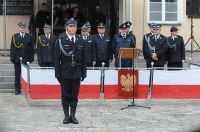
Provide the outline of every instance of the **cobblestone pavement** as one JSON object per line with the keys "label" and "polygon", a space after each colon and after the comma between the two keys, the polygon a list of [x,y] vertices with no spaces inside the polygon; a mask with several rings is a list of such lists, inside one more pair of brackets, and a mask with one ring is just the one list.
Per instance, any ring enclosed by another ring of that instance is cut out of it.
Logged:
{"label": "cobblestone pavement", "polygon": [[[93,132],[95,131],[100,132],[141,132],[192,132],[196,130],[200,127],[200,100],[153,100],[152,105],[152,109],[140,108],[129,108],[121,111],[121,107],[125,107],[131,103],[131,100],[108,100],[104,101],[92,100],[80,100],[78,105],[77,112],[76,116],[80,123],[76,125],[74,124],[69,124],[65,125],[61,123],[64,117],[60,101],[36,102],[32,102],[31,105],[27,105],[27,103],[25,99],[22,95],[16,96],[12,93],[0,93],[0,132],[16,132],[20,131],[25,132],[67,132],[65,131],[74,132],[86,132],[84,131]],[[147,100],[136,100],[136,104],[147,106]]]}

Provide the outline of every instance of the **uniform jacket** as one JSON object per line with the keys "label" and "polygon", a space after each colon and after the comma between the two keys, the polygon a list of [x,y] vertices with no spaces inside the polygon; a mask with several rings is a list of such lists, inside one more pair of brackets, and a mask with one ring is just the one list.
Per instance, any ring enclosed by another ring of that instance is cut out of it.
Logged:
{"label": "uniform jacket", "polygon": [[167,40],[168,47],[167,56],[167,61],[170,62],[182,62],[182,60],[185,60],[185,50],[184,41],[182,37],[178,35],[179,36],[176,36],[174,40],[173,40],[172,36],[168,37]]}
{"label": "uniform jacket", "polygon": [[143,45],[146,47],[144,48],[145,54],[147,54],[147,64],[151,64],[151,62],[154,62],[154,65],[164,65],[166,61],[166,55],[165,57],[168,48],[167,41],[166,37],[162,35],[160,35],[160,36],[157,40],[157,42],[156,42],[154,34],[153,36],[150,36],[149,39],[149,43],[153,48],[155,45],[155,53],[157,54],[158,60],[158,61],[152,59],[152,55],[153,51],[150,51],[149,46],[148,44]]}
{"label": "uniform jacket", "polygon": [[56,36],[54,35],[50,35],[50,39],[46,38],[46,36],[44,35],[40,35],[38,39],[37,53],[38,57],[38,62],[54,62],[54,52],[55,48]]}
{"label": "uniform jacket", "polygon": [[132,36],[131,38],[130,34],[126,34],[126,38],[123,38],[121,34],[120,33],[116,35],[115,35],[113,39],[112,47],[115,58],[119,57],[118,56],[118,53],[120,48],[133,48],[134,46],[134,42],[132,40]]}
{"label": "uniform jacket", "polygon": [[91,39],[93,39],[91,35],[87,37],[87,40],[84,40],[82,36],[80,36],[82,40],[84,45],[85,45],[85,49],[86,63],[90,63],[96,60],[94,57],[95,57],[93,48],[94,48],[92,41],[94,41]]}
{"label": "uniform jacket", "polygon": [[110,40],[110,37],[109,36],[104,34],[103,40],[102,38],[101,38],[99,34],[98,34],[94,36],[93,40],[93,44],[94,48],[93,47],[94,56],[95,60],[100,61],[111,60],[113,59],[112,52],[112,44]]}
{"label": "uniform jacket", "polygon": [[10,50],[10,58],[11,62],[20,62],[20,57],[22,57],[22,62],[33,62],[34,60],[34,47],[33,38],[30,34],[26,33],[25,34],[23,39],[20,35],[20,33],[16,33],[18,34],[14,34],[11,39]]}
{"label": "uniform jacket", "polygon": [[[86,76],[86,67],[85,54],[84,49],[85,51],[85,47],[81,38],[79,38],[76,34],[76,39],[75,43],[72,43],[65,32],[60,35],[59,36],[56,42],[55,52],[54,57],[55,75],[56,78],[68,79],[72,79],[85,78]],[[72,61],[72,57],[75,62],[76,63],[80,63],[81,65],[72,66],[70,65],[65,64],[67,63],[71,63]],[[63,47],[63,49],[65,53],[63,53],[62,49]],[[67,53],[67,55],[64,54]],[[74,55],[73,57],[71,56]]]}

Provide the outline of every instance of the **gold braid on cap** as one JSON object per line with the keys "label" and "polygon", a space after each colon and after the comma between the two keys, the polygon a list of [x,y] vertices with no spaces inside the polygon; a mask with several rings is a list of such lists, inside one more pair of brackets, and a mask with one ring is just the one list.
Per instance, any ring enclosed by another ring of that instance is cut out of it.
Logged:
{"label": "gold braid on cap", "polygon": [[19,49],[19,48],[23,48],[23,43],[22,43],[18,46],[16,43],[16,41],[14,35],[12,37],[14,44],[15,47]]}
{"label": "gold braid on cap", "polygon": [[39,35],[39,39],[38,37],[40,43],[42,47],[47,47],[48,46],[49,47],[49,51],[50,51],[50,47],[49,43],[46,44],[42,43],[41,37]]}

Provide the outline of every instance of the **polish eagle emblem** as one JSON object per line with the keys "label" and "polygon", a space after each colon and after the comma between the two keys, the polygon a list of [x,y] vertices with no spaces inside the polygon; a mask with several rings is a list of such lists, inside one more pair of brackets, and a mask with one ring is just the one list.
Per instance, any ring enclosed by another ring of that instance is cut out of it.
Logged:
{"label": "polish eagle emblem", "polygon": [[134,81],[133,78],[133,74],[132,76],[129,74],[126,75],[128,76],[122,75],[120,77],[120,83],[122,86],[122,90],[126,92],[131,92],[133,89],[133,82],[135,87],[136,82],[136,77],[134,74]]}

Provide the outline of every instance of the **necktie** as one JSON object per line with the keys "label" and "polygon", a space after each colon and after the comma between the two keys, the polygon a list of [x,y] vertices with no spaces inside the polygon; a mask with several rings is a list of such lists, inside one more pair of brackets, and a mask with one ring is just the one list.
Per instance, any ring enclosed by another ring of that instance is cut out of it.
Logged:
{"label": "necktie", "polygon": [[125,37],[125,35],[123,35],[123,40]]}
{"label": "necktie", "polygon": [[103,39],[103,35],[101,35],[101,39]]}
{"label": "necktie", "polygon": [[72,43],[74,43],[74,37],[71,38]]}
{"label": "necktie", "polygon": [[158,37],[156,35],[155,38],[155,42],[157,42]]}

